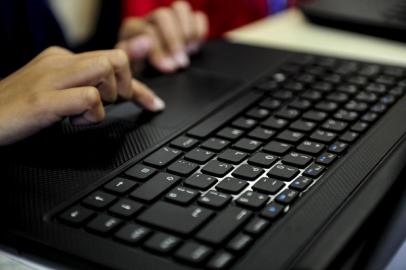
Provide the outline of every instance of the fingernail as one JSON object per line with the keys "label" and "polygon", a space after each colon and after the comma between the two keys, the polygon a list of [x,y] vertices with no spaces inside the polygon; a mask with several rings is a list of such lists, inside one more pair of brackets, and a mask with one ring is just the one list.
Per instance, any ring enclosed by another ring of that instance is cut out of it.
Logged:
{"label": "fingernail", "polygon": [[193,54],[198,52],[200,48],[200,43],[196,42],[193,42],[187,45],[187,49],[188,53]]}
{"label": "fingernail", "polygon": [[163,59],[159,62],[159,67],[165,71],[171,71],[175,70],[176,66],[176,64],[174,60],[168,57]]}
{"label": "fingernail", "polygon": [[153,100],[152,108],[151,109],[156,112],[161,111],[165,109],[165,104],[163,100],[157,96],[155,96]]}
{"label": "fingernail", "polygon": [[136,58],[142,58],[146,56],[146,55],[149,51],[151,49],[152,43],[149,37],[145,36],[140,36],[130,40],[128,46],[130,53],[130,55]]}
{"label": "fingernail", "polygon": [[179,66],[183,67],[187,67],[190,63],[189,59],[185,52],[181,51],[182,52],[178,52],[174,55],[174,59]]}

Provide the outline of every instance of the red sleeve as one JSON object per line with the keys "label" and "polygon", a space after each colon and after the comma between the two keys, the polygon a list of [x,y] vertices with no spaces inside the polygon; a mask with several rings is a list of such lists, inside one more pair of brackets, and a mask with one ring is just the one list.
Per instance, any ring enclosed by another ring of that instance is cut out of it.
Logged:
{"label": "red sleeve", "polygon": [[[268,11],[266,0],[189,0],[194,9],[201,10],[209,16],[210,29],[209,37],[219,37],[225,32],[266,16]],[[171,4],[174,0],[124,0],[124,11],[123,13],[125,17],[134,16],[144,16],[156,8],[162,6],[166,6]]]}

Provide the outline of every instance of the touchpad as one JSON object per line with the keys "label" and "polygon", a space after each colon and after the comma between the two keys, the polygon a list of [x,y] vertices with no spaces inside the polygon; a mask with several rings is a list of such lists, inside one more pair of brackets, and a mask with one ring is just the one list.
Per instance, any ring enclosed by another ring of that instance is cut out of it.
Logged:
{"label": "touchpad", "polygon": [[[190,69],[183,72],[145,80],[145,83],[159,95],[166,102],[166,109],[162,112],[148,117],[148,124],[156,125],[165,128],[176,128],[182,125],[186,121],[195,117],[216,100],[220,98],[224,95],[236,89],[237,86],[241,84],[241,81],[217,75],[204,71]],[[147,114],[137,105],[130,102],[125,102],[120,104],[112,105],[106,108],[107,114],[106,122],[127,121],[133,121],[140,118],[142,114]]]}

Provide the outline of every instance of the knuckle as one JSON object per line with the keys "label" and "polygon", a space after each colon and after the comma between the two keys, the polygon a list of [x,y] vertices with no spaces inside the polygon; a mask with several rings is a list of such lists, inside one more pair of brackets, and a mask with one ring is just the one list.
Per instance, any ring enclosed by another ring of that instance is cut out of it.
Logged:
{"label": "knuckle", "polygon": [[113,49],[114,55],[114,56],[117,62],[120,67],[129,65],[129,60],[127,55],[125,51],[121,49],[115,49],[114,51]]}
{"label": "knuckle", "polygon": [[172,12],[172,10],[168,7],[160,7],[152,15],[154,19],[163,19],[168,17],[171,16]]}
{"label": "knuckle", "polygon": [[86,104],[91,108],[99,106],[101,103],[101,98],[98,89],[94,87],[87,87],[83,93],[83,99]]}

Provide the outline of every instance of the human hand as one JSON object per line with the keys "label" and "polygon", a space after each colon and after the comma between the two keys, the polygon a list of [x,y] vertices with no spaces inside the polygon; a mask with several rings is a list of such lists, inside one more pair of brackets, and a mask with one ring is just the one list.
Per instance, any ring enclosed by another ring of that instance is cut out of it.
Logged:
{"label": "human hand", "polygon": [[132,79],[127,54],[121,50],[98,51],[75,54],[67,50],[57,47],[51,47],[44,51],[22,68],[11,75],[0,81],[0,146],[12,143],[29,136],[50,125],[69,116],[72,123],[78,125],[96,123],[102,121],[105,116],[103,102],[111,103],[119,99],[136,101],[150,111],[158,111],[164,109],[164,103],[146,86],[140,82]]}
{"label": "human hand", "polygon": [[206,15],[199,11],[193,11],[189,3],[185,1],[176,1],[169,7],[162,7],[155,10],[149,15],[145,17],[135,17],[126,19],[123,23],[120,32],[120,40],[116,47],[122,49],[127,52],[131,62],[135,64],[143,62],[142,60],[148,59],[151,64],[160,71],[166,73],[173,72],[180,68],[186,68],[189,64],[189,55],[197,52],[203,43],[208,31],[208,20]]}

